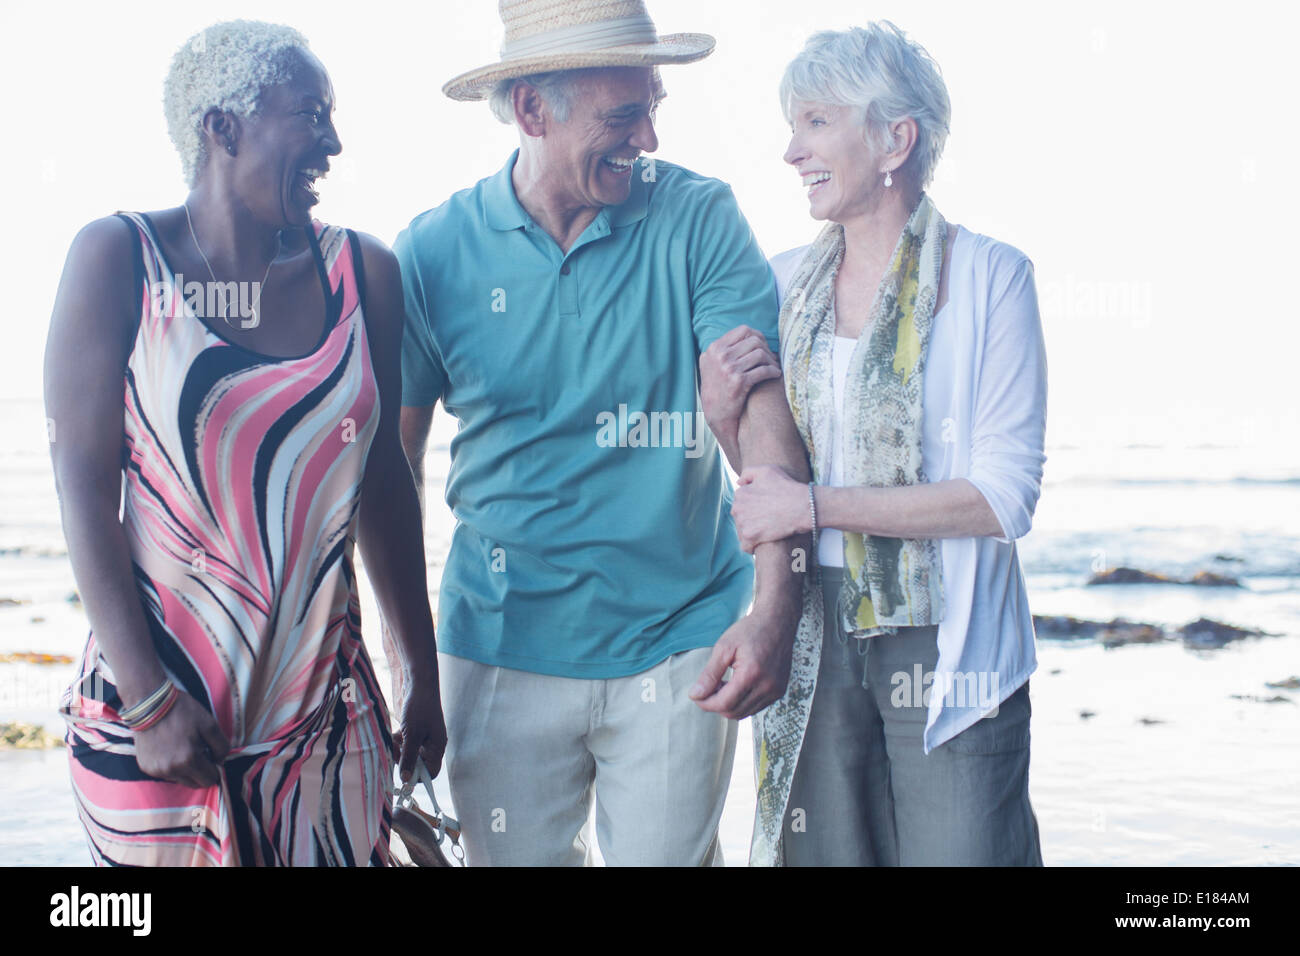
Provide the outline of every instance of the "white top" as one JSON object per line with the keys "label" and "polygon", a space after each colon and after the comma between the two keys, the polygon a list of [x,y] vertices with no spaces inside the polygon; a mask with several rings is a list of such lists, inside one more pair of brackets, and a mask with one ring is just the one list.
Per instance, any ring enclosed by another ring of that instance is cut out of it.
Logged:
{"label": "white top", "polygon": [[[830,476],[826,484],[839,488],[845,484],[843,466],[841,417],[843,412],[843,400],[850,361],[859,339],[835,335],[832,346],[832,406],[831,423]],[[843,567],[843,535],[839,530],[828,528],[820,531],[818,545],[818,563],[823,566]],[[862,334],[869,334],[869,329],[864,329]]]}
{"label": "white top", "polygon": [[[939,654],[924,739],[926,753],[973,724],[990,709],[979,702],[1004,701],[1029,678],[1036,666],[1033,624],[1014,541],[1028,532],[1041,488],[1046,408],[1046,356],[1031,261],[1016,248],[959,227],[949,264],[948,301],[934,319],[923,380],[922,469],[931,482],[964,477],[985,496],[1003,531],[1002,537],[950,538],[940,540],[945,609],[938,633]],[[771,261],[782,298],[807,246],[774,256]]]}

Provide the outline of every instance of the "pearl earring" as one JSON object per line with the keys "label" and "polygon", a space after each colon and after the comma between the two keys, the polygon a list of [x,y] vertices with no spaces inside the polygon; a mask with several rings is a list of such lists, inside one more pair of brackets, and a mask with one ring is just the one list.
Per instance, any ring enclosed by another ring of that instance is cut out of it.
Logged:
{"label": "pearl earring", "polygon": [[887,188],[892,187],[893,182],[892,177],[892,171],[887,171],[885,176],[884,185]]}

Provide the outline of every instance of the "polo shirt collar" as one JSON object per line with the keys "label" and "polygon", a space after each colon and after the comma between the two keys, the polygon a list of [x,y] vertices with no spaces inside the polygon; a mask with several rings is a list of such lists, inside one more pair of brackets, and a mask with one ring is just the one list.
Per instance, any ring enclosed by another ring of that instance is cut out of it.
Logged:
{"label": "polo shirt collar", "polygon": [[[517,198],[513,186],[512,175],[519,153],[517,148],[501,170],[487,181],[484,191],[484,205],[486,224],[492,228],[501,231],[509,231],[527,226],[532,220]],[[602,209],[597,218],[606,218],[611,228],[628,225],[645,218],[648,198],[648,186],[641,178],[639,165],[633,169],[630,195],[626,202]]]}
{"label": "polo shirt collar", "polygon": [[632,179],[629,198],[619,205],[607,208],[610,226],[616,228],[637,222],[646,217],[649,185],[641,179],[644,160],[634,165],[631,175]]}
{"label": "polo shirt collar", "polygon": [[486,223],[492,228],[503,232],[527,226],[530,218],[516,197],[512,181],[512,172],[520,151],[516,149],[501,170],[487,181],[484,191],[484,206]]}

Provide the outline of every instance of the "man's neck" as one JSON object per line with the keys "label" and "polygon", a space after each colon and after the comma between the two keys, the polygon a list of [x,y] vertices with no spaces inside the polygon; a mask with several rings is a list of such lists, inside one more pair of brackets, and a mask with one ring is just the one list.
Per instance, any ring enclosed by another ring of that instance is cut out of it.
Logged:
{"label": "man's neck", "polygon": [[599,213],[602,207],[576,204],[571,197],[557,187],[542,171],[536,157],[521,149],[512,173],[512,183],[517,199],[529,215],[559,246],[565,254]]}

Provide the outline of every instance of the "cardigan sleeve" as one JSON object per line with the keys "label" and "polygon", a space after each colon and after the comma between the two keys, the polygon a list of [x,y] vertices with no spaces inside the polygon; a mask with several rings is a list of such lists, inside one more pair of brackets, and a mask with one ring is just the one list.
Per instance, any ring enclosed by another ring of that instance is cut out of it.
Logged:
{"label": "cardigan sleeve", "polygon": [[1032,263],[1022,255],[1000,269],[991,267],[988,287],[990,298],[973,409],[969,481],[985,496],[1003,531],[1003,543],[1021,537],[1030,530],[1043,476],[1047,386],[1046,356]]}
{"label": "cardigan sleeve", "polygon": [[775,276],[779,302],[783,304],[788,291],[790,282],[810,246],[805,245],[778,254],[770,258],[769,262]]}

